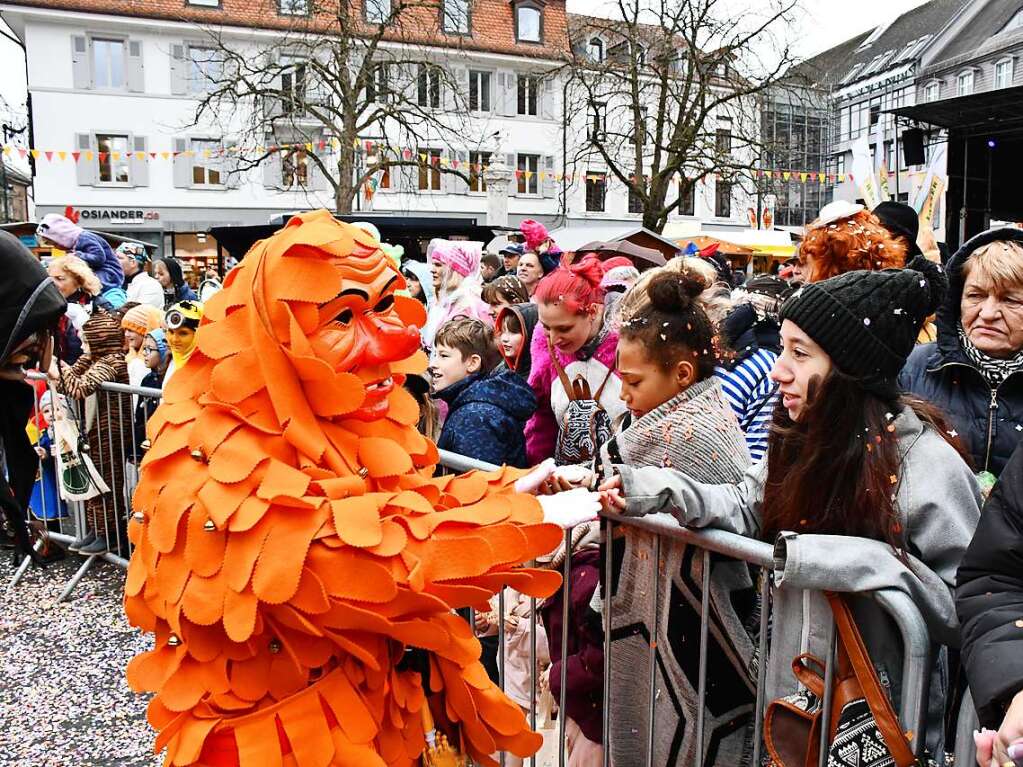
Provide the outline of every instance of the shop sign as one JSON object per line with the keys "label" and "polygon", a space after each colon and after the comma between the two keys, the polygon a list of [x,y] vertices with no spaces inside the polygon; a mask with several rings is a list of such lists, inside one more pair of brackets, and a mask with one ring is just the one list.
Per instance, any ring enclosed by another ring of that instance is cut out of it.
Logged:
{"label": "shop sign", "polygon": [[99,208],[89,207],[77,209],[68,205],[68,209],[75,215],[67,215],[69,219],[78,221],[85,226],[99,224],[141,224],[160,221],[159,211],[136,208]]}

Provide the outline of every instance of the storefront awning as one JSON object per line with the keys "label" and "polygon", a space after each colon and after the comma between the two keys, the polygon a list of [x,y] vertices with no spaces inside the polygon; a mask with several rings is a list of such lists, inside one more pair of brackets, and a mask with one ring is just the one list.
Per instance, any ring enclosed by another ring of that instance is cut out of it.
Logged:
{"label": "storefront awning", "polygon": [[986,131],[1000,133],[1012,128],[1023,128],[1023,85],[977,93],[966,96],[939,100],[891,110],[889,113],[937,127],[974,133]]}

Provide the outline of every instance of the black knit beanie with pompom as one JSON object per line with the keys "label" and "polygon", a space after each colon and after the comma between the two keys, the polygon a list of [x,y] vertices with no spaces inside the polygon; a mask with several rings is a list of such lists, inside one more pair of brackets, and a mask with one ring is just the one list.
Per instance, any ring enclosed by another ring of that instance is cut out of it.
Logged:
{"label": "black knit beanie with pompom", "polygon": [[940,266],[918,255],[905,268],[876,271],[853,271],[801,287],[785,302],[780,314],[781,321],[790,320],[822,347],[840,371],[858,380],[864,388],[885,400],[894,400],[898,395],[897,378],[914,346],[923,323],[940,305],[947,287],[947,280]]}

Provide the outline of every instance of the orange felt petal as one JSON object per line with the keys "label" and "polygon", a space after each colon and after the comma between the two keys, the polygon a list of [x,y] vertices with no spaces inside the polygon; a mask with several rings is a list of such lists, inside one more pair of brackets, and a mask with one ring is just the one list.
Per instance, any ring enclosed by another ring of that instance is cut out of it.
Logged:
{"label": "orange felt petal", "polygon": [[229,588],[225,593],[223,623],[226,634],[233,642],[243,642],[249,639],[252,635],[255,625],[258,601],[255,595],[247,591],[240,593]]}
{"label": "orange felt petal", "polygon": [[241,350],[244,346],[241,339],[245,338],[251,310],[245,306],[227,314],[220,322],[203,324],[197,332],[196,340],[198,349],[207,357],[213,360],[219,360],[229,356]]}
{"label": "orange felt petal", "polygon": [[258,352],[254,349],[244,349],[225,360],[214,369],[211,378],[212,393],[221,402],[233,404],[241,402],[264,388],[265,384],[259,373]]}
{"label": "orange felt petal", "polygon": [[365,388],[361,380],[355,375],[340,372],[331,379],[309,380],[304,381],[303,388],[314,413],[322,417],[332,417],[348,414],[359,408],[365,400]]}
{"label": "orange felt petal", "polygon": [[282,767],[283,763],[279,743],[276,718],[273,714],[253,717],[235,726],[234,731],[237,748],[239,767]]}
{"label": "orange felt petal", "polygon": [[316,531],[322,522],[319,512],[298,512],[275,510],[269,533],[258,558],[252,580],[252,589],[261,600],[273,604],[280,604],[292,597],[297,590],[307,552]]}
{"label": "orange felt petal", "polygon": [[412,470],[412,463],[407,453],[396,443],[390,440],[370,437],[359,438],[358,449],[359,462],[368,470],[370,477],[388,477],[406,473]]}
{"label": "orange felt petal", "polygon": [[263,477],[257,493],[258,497],[272,502],[280,498],[301,498],[306,492],[311,481],[308,475],[276,459],[271,459],[267,470]]}
{"label": "orange felt petal", "polygon": [[378,545],[383,541],[383,534],[379,510],[380,494],[371,494],[331,502],[334,524],[338,537],[348,545],[365,548]]}
{"label": "orange felt petal", "polygon": [[336,554],[325,548],[315,546],[310,550],[309,563],[331,596],[373,603],[381,603],[389,601],[396,594],[396,586],[389,570],[368,557]]}

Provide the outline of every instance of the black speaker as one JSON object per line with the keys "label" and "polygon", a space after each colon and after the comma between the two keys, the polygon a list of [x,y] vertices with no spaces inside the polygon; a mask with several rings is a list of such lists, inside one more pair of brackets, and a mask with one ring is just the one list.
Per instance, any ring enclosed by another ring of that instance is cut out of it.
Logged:
{"label": "black speaker", "polygon": [[912,128],[904,131],[901,135],[901,139],[903,150],[903,157],[906,166],[922,165],[925,161],[924,140],[924,130],[917,128]]}

